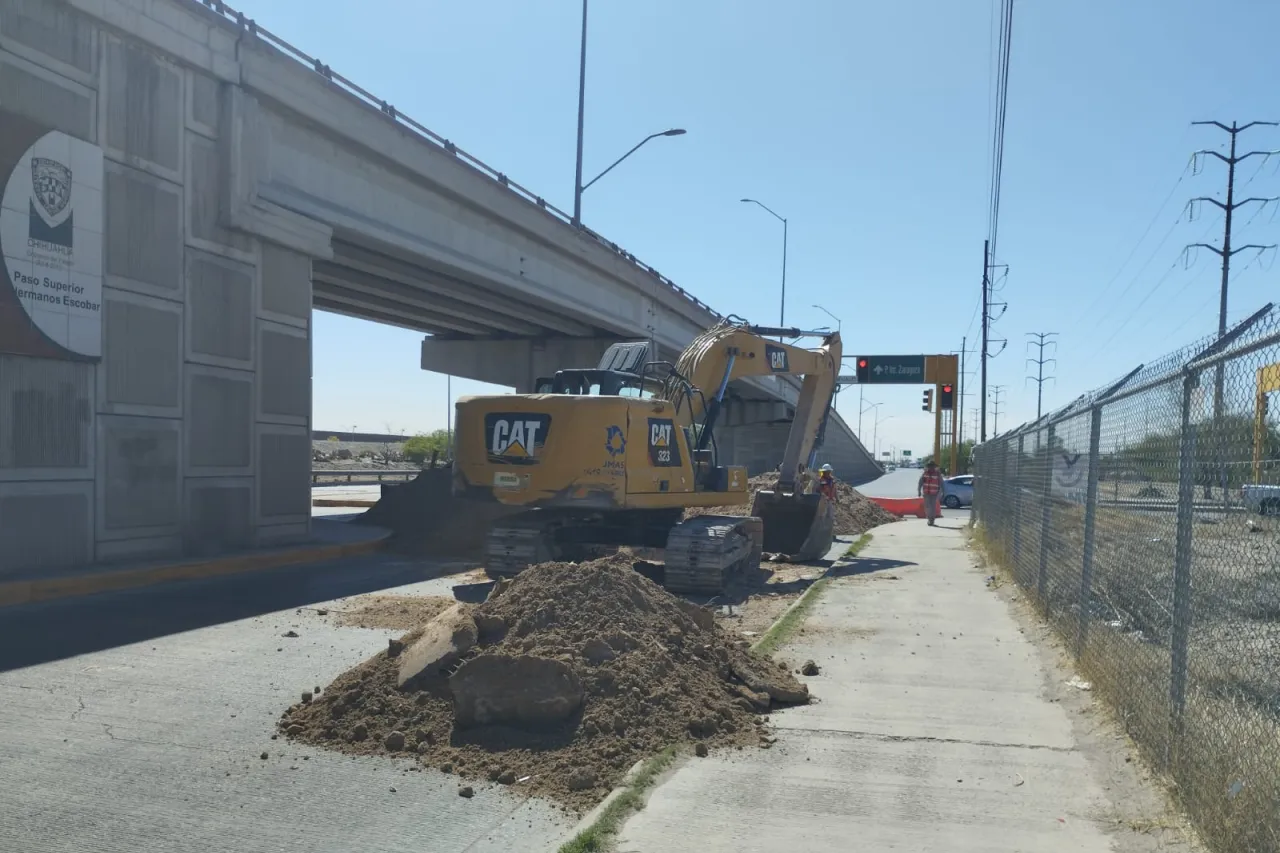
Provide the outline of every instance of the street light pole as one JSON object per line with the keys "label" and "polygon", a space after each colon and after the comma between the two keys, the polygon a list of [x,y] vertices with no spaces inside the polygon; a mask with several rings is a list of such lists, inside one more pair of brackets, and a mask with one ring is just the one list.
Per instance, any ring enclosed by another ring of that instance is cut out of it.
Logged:
{"label": "street light pole", "polygon": [[658,137],[667,137],[683,135],[688,131],[678,128],[674,128],[665,131],[651,134],[643,139],[621,157],[590,181],[580,187],[577,196],[579,208],[581,195],[587,189],[649,141]]}
{"label": "street light pole", "polygon": [[841,319],[822,306],[815,303],[812,307],[823,312],[837,322],[837,332],[842,331],[842,323]]}
{"label": "street light pole", "polygon": [[877,410],[881,403],[873,403],[869,405],[864,404],[862,397],[862,387],[860,384],[860,411],[859,416],[858,439],[860,442],[863,436],[862,429],[862,416],[867,409]]}
{"label": "street light pole", "polygon": [[779,327],[785,327],[785,304],[787,257],[788,233],[788,220],[771,209],[758,200],[750,198],[742,198],[741,203],[751,203],[757,205],[782,222],[784,231],[782,259],[782,274]]}
{"label": "street light pole", "polygon": [[584,138],[585,88],[588,0],[583,0],[582,7],[582,20],[580,66],[577,132],[576,167],[573,224],[576,228],[581,226],[581,205]]}

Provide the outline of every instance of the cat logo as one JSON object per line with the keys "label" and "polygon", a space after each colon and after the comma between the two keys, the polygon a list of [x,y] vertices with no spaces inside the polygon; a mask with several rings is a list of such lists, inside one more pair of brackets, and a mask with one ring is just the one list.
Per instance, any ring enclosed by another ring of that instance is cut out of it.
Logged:
{"label": "cat logo", "polygon": [[786,350],[780,347],[771,345],[766,345],[765,350],[769,368],[772,372],[781,373],[789,372],[789,365],[788,354]]}
{"label": "cat logo", "polygon": [[549,432],[551,417],[545,414],[523,413],[490,413],[485,415],[485,433],[488,462],[496,464],[529,465],[537,464]]}
{"label": "cat logo", "polygon": [[677,467],[681,465],[681,457],[673,420],[661,418],[648,418],[648,448],[651,465],[655,467]]}

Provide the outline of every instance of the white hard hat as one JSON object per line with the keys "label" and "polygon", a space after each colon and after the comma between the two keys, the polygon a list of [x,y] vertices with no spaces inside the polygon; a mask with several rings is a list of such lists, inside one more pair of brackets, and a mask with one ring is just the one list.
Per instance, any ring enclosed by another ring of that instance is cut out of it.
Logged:
{"label": "white hard hat", "polygon": [[825,463],[821,466],[820,471],[825,472],[834,472],[832,467],[829,463]]}

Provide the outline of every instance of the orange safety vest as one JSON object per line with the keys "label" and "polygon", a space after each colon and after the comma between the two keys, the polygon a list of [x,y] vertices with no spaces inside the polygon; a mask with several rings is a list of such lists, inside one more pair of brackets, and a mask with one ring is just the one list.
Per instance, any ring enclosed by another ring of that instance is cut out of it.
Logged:
{"label": "orange safety vest", "polygon": [[930,472],[926,470],[923,476],[922,490],[925,495],[934,495],[939,494],[942,488],[942,477],[939,471]]}
{"label": "orange safety vest", "polygon": [[831,500],[836,500],[837,495],[834,478],[821,478],[819,482],[819,492]]}

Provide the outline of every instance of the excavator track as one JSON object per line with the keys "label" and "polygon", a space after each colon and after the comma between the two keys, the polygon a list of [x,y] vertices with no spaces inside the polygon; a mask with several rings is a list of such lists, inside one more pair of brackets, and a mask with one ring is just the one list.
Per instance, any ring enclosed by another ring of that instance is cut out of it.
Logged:
{"label": "excavator track", "polygon": [[759,567],[763,546],[763,522],[756,517],[700,516],[683,521],[670,530],[665,551],[665,588],[672,592],[717,595],[723,592],[729,579],[735,575]]}
{"label": "excavator track", "polygon": [[553,531],[542,514],[535,511],[516,514],[502,519],[489,531],[486,541],[485,570],[490,577],[512,577],[531,565],[556,559],[558,552],[554,544]]}

